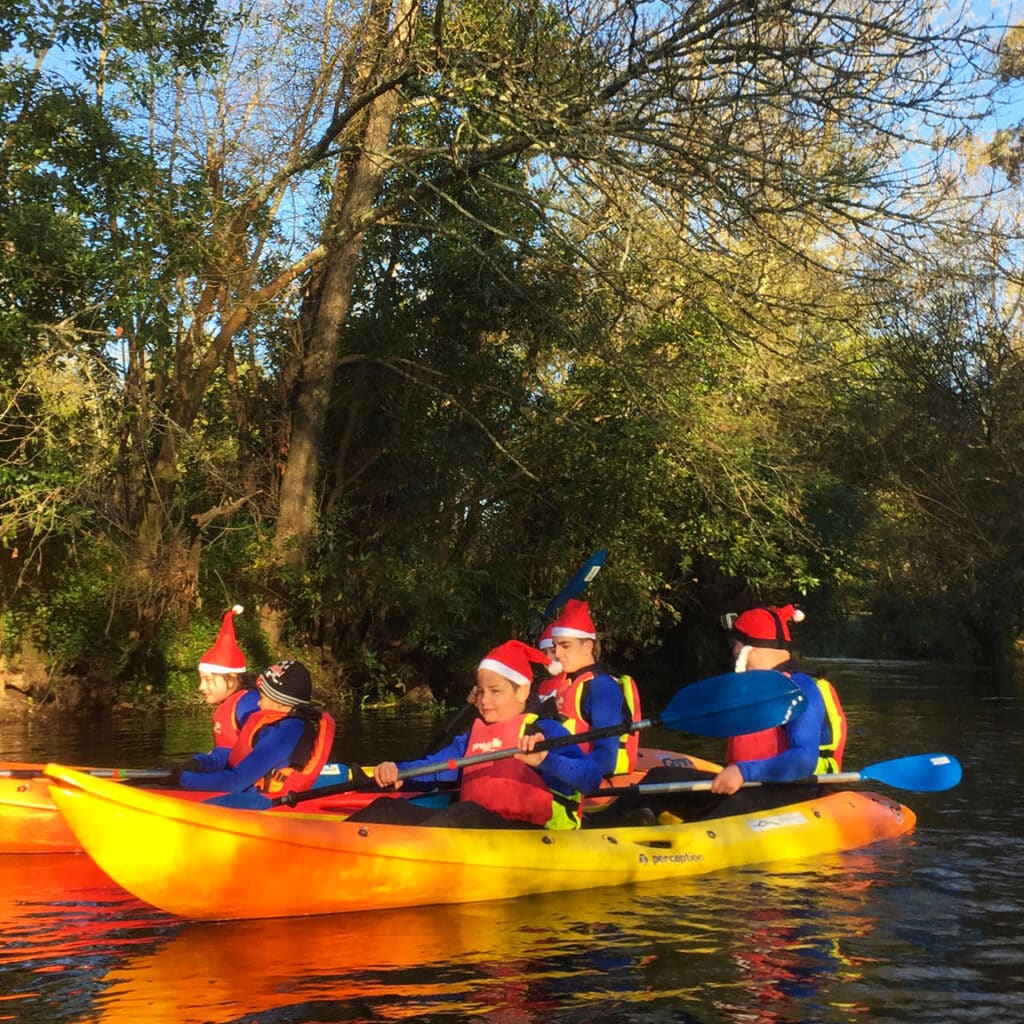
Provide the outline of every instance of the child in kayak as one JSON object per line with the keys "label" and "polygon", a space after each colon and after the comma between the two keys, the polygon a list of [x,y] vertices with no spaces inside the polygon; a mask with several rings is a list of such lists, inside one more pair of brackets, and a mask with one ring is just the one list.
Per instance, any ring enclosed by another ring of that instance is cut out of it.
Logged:
{"label": "child in kayak", "polygon": [[746,782],[785,783],[815,775],[840,772],[846,740],[846,718],[834,688],[827,680],[815,678],[797,670],[790,653],[791,638],[789,623],[804,620],[803,612],[791,605],[755,608],[729,618],[729,634],[736,671],[770,669],[785,673],[800,687],[806,701],[802,713],[784,726],[731,738],[726,747],[727,766],[715,777],[711,792],[721,795],[734,794]]}
{"label": "child in kayak", "polygon": [[330,756],[335,729],[331,716],[312,707],[312,679],[305,666],[298,662],[284,660],[268,667],[257,678],[259,710],[249,716],[223,762],[205,769],[180,771],[174,781],[183,788],[227,793],[209,802],[235,806],[262,808],[270,806],[272,798],[311,788]]}
{"label": "child in kayak", "polygon": [[549,659],[540,651],[516,639],[495,647],[478,665],[476,681],[478,716],[469,731],[456,737],[449,745],[424,760],[380,763],[374,769],[374,779],[380,787],[401,788],[400,771],[516,747],[520,750],[514,756],[465,766],[460,771],[445,769],[416,779],[440,782],[460,780],[459,802],[440,811],[385,796],[350,816],[349,821],[457,827],[544,827],[554,829],[574,829],[580,826],[581,794],[600,786],[601,772],[576,743],[541,752],[533,750],[538,741],[572,735],[557,717],[546,717],[525,711],[532,681],[531,663],[549,665]]}
{"label": "child in kayak", "polygon": [[214,748],[210,753],[196,755],[189,763],[189,767],[204,771],[219,769],[226,765],[227,757],[249,715],[259,708],[259,691],[251,684],[251,677],[246,674],[246,659],[237,642],[234,627],[234,617],[243,612],[243,606],[236,604],[224,614],[219,633],[214,643],[203,655],[198,666],[199,690],[207,705],[213,706],[213,730]]}
{"label": "child in kayak", "polygon": [[[640,701],[635,681],[629,676],[613,677],[597,664],[597,632],[586,601],[570,599],[559,617],[540,640],[551,644],[551,655],[562,674],[540,685],[538,695],[552,697],[560,714],[574,721],[573,731],[579,733],[642,719]],[[603,776],[608,777],[632,773],[636,765],[640,734],[634,732],[617,736],[604,737],[583,748]]]}

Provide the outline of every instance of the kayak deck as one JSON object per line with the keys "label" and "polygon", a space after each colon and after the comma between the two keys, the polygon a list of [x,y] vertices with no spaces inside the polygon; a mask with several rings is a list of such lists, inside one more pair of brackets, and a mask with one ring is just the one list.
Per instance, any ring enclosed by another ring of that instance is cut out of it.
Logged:
{"label": "kayak deck", "polygon": [[841,791],[757,813],[680,824],[558,832],[533,829],[456,829],[351,823],[334,814],[269,814],[216,807],[121,786],[55,765],[48,765],[52,798],[85,850],[110,877],[134,895],[167,912],[194,919],[230,919],[307,915],[504,899],[533,894],[648,882],[853,849],[910,832],[916,821],[912,811],[878,794]]}

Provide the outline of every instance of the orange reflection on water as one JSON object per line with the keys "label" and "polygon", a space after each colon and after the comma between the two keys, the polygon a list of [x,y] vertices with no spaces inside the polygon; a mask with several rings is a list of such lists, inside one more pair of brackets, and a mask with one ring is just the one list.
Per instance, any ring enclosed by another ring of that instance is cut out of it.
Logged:
{"label": "orange reflection on water", "polygon": [[[169,919],[121,890],[85,855],[37,855],[33,856],[0,856],[0,933],[4,938],[0,951],[0,967],[5,977],[5,1006],[0,1007],[0,1020],[21,1019],[42,1021],[57,1017],[47,1008],[64,1005],[78,998],[88,1001],[94,975],[129,947],[152,940]],[[18,1017],[4,1016],[6,1009],[17,1007]]]}
{"label": "orange reflection on water", "polygon": [[154,949],[131,956],[104,976],[97,1014],[87,1019],[104,1024],[180,1024],[185,1021],[218,1024],[290,1008],[283,1020],[379,1019],[402,1020],[435,1012],[480,1015],[503,1024],[541,1024],[572,984],[566,963],[584,965],[596,931],[608,928],[608,915],[629,912],[634,895],[610,890],[595,901],[592,894],[571,894],[570,899],[550,897],[448,907],[432,907],[288,920],[187,924]]}

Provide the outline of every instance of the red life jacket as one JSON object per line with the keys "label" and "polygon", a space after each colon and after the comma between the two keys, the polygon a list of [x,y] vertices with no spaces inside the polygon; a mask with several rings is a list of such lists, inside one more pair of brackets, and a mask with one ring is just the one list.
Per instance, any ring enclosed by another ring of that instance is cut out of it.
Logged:
{"label": "red life jacket", "polygon": [[[536,770],[513,757],[465,766],[462,770],[460,800],[474,802],[512,821],[521,821],[550,828],[579,828],[580,794],[566,795],[554,793]],[[501,722],[488,724],[479,718],[474,722],[467,741],[466,757],[513,747],[538,719],[536,714],[521,714]]]}
{"label": "red life jacket", "polygon": [[[268,796],[279,796],[288,792],[301,792],[310,789],[330,757],[335,733],[335,722],[329,714],[322,712],[317,723],[306,719],[307,728],[316,729],[311,752],[302,765],[287,765],[270,771],[254,785],[256,789]],[[286,717],[286,712],[267,710],[257,710],[248,717],[228,758],[228,767],[236,767],[253,749],[257,733],[262,729]]]}
{"label": "red life jacket", "polygon": [[[580,733],[616,723],[612,722],[595,725],[584,718],[582,708],[587,692],[586,687],[596,674],[592,669],[585,669],[574,677],[563,674],[541,683],[537,693],[542,696],[553,694],[558,712],[567,720],[564,724],[571,732]],[[612,776],[628,774],[635,769],[640,739],[638,731],[619,736],[619,748]],[[623,691],[622,717],[618,721],[641,721],[641,708],[638,690],[634,679],[629,675],[611,677]],[[580,743],[585,753],[589,753],[593,747],[593,743]]]}
{"label": "red life jacket", "polygon": [[240,687],[219,704],[215,708],[212,714],[214,743],[215,747],[233,747],[238,738],[241,727],[237,717],[237,706],[242,697],[250,692],[249,688]]}
{"label": "red life jacket", "polygon": [[784,727],[773,727],[757,732],[731,737],[727,740],[725,758],[728,763],[761,760],[773,757],[789,749],[788,738]]}
{"label": "red life jacket", "polygon": [[[825,708],[822,738],[819,748],[819,758],[814,774],[840,773],[847,735],[846,717],[834,687],[828,680],[809,677],[813,679],[821,694]],[[770,758],[789,749],[788,737],[785,727],[779,726],[757,732],[729,738],[726,747],[726,761],[732,763]]]}

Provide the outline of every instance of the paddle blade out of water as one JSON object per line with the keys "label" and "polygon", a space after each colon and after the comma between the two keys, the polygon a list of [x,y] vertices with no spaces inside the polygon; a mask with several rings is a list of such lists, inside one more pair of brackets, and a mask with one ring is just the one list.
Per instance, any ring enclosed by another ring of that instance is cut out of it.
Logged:
{"label": "paddle blade out of water", "polygon": [[729,673],[692,683],[678,690],[659,721],[669,728],[698,735],[714,737],[728,737],[751,733],[788,723],[803,710],[805,699],[798,686],[782,673],[770,670],[752,670],[740,673]]}
{"label": "paddle blade out of water", "polygon": [[553,618],[567,601],[580,595],[599,572],[602,567],[607,556],[607,549],[602,548],[594,552],[569,582],[549,603],[545,609],[540,625],[534,632],[539,634],[545,622]]}
{"label": "paddle blade out of water", "polygon": [[[922,754],[903,757],[868,766],[857,773],[861,780],[877,781],[894,787],[916,792],[941,792],[955,787],[962,780],[962,767],[955,757],[945,754]],[[822,781],[829,781],[829,776],[823,776]]]}

